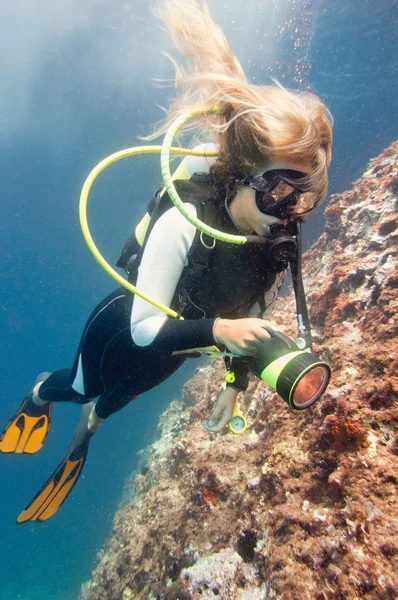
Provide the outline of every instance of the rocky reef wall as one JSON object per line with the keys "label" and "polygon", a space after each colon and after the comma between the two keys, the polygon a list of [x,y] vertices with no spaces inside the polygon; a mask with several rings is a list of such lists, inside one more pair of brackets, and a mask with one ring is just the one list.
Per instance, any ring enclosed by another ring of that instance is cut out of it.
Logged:
{"label": "rocky reef wall", "polygon": [[[398,355],[398,146],[396,142],[375,159],[349,192],[333,196],[326,210],[326,230],[304,258],[305,283],[314,333],[314,350],[330,362],[334,374],[324,398],[308,411],[292,411],[267,385],[253,377],[241,404],[249,423],[249,430],[242,436],[208,434],[200,424],[209,415],[224,378],[224,367],[220,361],[200,369],[194,378],[186,384],[181,401],[174,401],[159,423],[159,440],[151,446],[135,480],[132,500],[115,515],[113,532],[105,548],[100,552],[93,578],[82,587],[81,600],[126,600],[130,599],[201,600],[216,599],[256,600],[270,598],[286,600],[392,600],[398,598]],[[295,337],[294,299],[281,298],[272,318],[280,328]]]}

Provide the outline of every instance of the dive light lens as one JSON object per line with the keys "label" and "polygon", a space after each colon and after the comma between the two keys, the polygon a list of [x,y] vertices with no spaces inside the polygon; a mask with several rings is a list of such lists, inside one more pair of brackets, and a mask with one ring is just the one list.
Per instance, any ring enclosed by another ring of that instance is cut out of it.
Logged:
{"label": "dive light lens", "polygon": [[283,368],[277,377],[276,388],[277,393],[293,408],[299,410],[306,409],[316,402],[325,391],[329,382],[331,374],[331,370],[329,365],[312,354],[305,352],[300,353],[293,353],[292,358]]}
{"label": "dive light lens", "polygon": [[291,401],[294,408],[299,409],[303,409],[307,408],[316,402],[324,392],[328,384],[330,376],[329,370],[324,365],[318,365],[306,372],[300,379],[292,392]]}

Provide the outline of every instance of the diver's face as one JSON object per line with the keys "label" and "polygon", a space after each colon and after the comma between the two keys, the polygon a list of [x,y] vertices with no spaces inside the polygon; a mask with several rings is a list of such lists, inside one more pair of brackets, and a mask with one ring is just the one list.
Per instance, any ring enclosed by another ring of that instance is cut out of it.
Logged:
{"label": "diver's face", "polygon": [[260,236],[266,236],[270,234],[270,226],[279,224],[282,225],[286,223],[286,221],[273,216],[262,213],[259,209],[256,202],[255,190],[247,186],[239,188],[229,207],[229,213],[236,226],[247,234],[256,234]]}
{"label": "diver's face", "polygon": [[[291,208],[288,204],[285,208],[288,210],[280,211],[279,217],[267,214],[267,208],[271,213],[276,203],[285,198],[289,199],[290,195],[294,195],[295,188],[287,182],[282,179],[276,186],[271,188],[271,192],[262,195],[254,189],[250,185],[239,188],[235,197],[232,201],[229,207],[229,213],[236,226],[248,234],[256,234],[262,236],[270,235],[270,228],[274,225],[285,225],[287,222],[287,218],[280,218],[289,216]],[[300,172],[300,176],[310,172],[310,166],[303,163],[298,164],[282,163],[271,163],[262,173],[283,169],[288,169],[296,172]],[[292,198],[293,206],[297,200],[297,198]]]}

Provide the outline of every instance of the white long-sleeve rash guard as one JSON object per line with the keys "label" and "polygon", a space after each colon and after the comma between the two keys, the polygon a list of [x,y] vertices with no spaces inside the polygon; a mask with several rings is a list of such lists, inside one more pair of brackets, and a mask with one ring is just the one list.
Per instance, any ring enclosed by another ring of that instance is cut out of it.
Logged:
{"label": "white long-sleeve rash guard", "polygon": [[[170,307],[173,298],[184,268],[188,263],[187,257],[195,236],[196,229],[174,206],[161,216],[156,223],[147,241],[138,272],[137,288],[164,305]],[[170,318],[161,310],[135,295],[131,317],[131,330],[133,341],[140,346],[147,346],[153,343],[164,325]],[[196,217],[196,206],[186,203],[185,207],[192,216]],[[184,321],[173,320],[177,326],[183,326]],[[207,335],[208,331],[208,325],[205,329]],[[215,342],[210,340],[210,344]]]}
{"label": "white long-sleeve rash guard", "polygon": [[[187,257],[195,236],[196,229],[174,206],[161,216],[155,224],[146,244],[138,272],[137,287],[145,293],[159,302],[170,307],[173,298],[184,268],[188,261]],[[131,317],[131,332],[133,340],[139,346],[153,345],[154,350],[176,351],[215,344],[212,333],[214,319],[189,320],[185,321],[170,318],[161,310],[135,295]],[[191,174],[195,172],[209,172],[211,166],[217,158],[187,156],[185,160],[186,167]],[[209,143],[197,146],[194,150],[216,150],[215,144]],[[188,203],[184,205],[192,216],[196,217],[196,207]]]}

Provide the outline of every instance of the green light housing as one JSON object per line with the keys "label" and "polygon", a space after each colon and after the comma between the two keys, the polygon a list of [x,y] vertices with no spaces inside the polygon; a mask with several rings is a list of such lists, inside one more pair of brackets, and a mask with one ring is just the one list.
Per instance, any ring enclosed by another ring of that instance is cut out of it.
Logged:
{"label": "green light housing", "polygon": [[261,349],[252,359],[250,368],[253,373],[267,383],[294,409],[302,410],[311,406],[320,398],[327,388],[331,374],[331,369],[329,365],[308,351],[300,350],[290,338],[281,332],[266,328],[271,338],[264,343]]}

